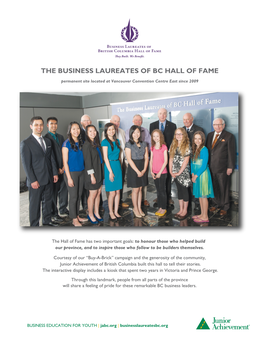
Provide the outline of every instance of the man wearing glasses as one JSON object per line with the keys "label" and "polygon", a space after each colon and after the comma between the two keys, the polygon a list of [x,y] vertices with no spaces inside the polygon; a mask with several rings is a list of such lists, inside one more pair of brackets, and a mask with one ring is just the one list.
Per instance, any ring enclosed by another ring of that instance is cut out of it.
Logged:
{"label": "man wearing glasses", "polygon": [[229,200],[230,182],[230,177],[235,167],[236,154],[235,139],[234,135],[224,130],[225,126],[225,121],[221,118],[216,118],[213,122],[214,131],[208,134],[206,145],[209,151],[209,167],[211,171],[212,178],[215,197],[212,200],[213,206],[209,210],[212,212],[220,208],[220,215],[225,216],[230,206]]}

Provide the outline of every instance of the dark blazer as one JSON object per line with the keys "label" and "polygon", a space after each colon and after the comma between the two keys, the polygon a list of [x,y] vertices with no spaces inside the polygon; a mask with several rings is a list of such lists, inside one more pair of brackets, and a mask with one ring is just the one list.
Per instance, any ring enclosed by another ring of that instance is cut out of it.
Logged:
{"label": "dark blazer", "polygon": [[81,125],[81,136],[83,143],[86,141],[86,133],[84,129],[83,129]]}
{"label": "dark blazer", "polygon": [[[203,128],[194,124],[193,124],[189,132],[188,133],[189,141],[190,139],[190,143],[192,146],[192,142],[194,134],[194,133],[198,131],[202,131],[204,134],[204,132]],[[187,132],[187,129],[184,125],[182,128],[184,128]]]}
{"label": "dark blazer", "polygon": [[[101,183],[104,177],[103,173],[103,169],[97,149],[94,147],[92,147],[91,143],[86,140],[82,148],[85,166],[85,174],[84,187],[89,190],[97,189],[99,188],[97,184]],[[89,170],[93,170],[96,181],[96,185],[92,185],[91,182],[91,175],[87,174]],[[102,156],[103,158],[103,153]]]}
{"label": "dark blazer", "polygon": [[223,130],[215,145],[212,150],[212,146],[214,131],[209,133],[207,137],[206,146],[209,152],[209,163],[210,169],[213,174],[220,173],[225,173],[228,168],[234,170],[235,166],[236,156],[236,152],[235,139],[234,135],[224,130]]}
{"label": "dark blazer", "polygon": [[[168,150],[169,150],[171,144],[174,137],[175,129],[176,131],[177,127],[176,124],[173,123],[167,120],[166,119],[166,124],[164,132],[163,132],[165,140]],[[150,124],[150,130],[149,128],[150,134],[151,134],[153,130],[158,129],[159,129],[159,121],[156,121]]]}
{"label": "dark blazer", "polygon": [[38,181],[39,185],[42,186],[46,185],[50,180],[53,184],[53,176],[58,175],[58,173],[53,151],[52,145],[50,140],[44,137],[46,145],[46,149],[45,153],[38,142],[32,134],[27,139],[23,140],[20,147],[22,162],[27,178],[27,186],[30,187],[32,182]]}
{"label": "dark blazer", "polygon": [[47,138],[51,141],[55,158],[56,163],[57,165],[57,169],[62,169],[63,167],[62,150],[62,145],[65,139],[64,138],[62,135],[58,134],[57,135],[59,142],[59,144],[57,143],[50,133],[47,133],[45,136],[45,138]]}

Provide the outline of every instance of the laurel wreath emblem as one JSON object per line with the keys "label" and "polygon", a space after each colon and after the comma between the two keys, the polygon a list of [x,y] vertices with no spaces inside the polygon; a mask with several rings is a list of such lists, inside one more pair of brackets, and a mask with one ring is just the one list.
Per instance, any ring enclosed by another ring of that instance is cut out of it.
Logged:
{"label": "laurel wreath emblem", "polygon": [[[131,30],[134,30],[135,34],[135,38],[134,36],[130,41],[129,39],[129,42],[133,42],[137,39],[139,34],[138,35],[138,31],[135,27],[131,26]],[[124,32],[127,28],[128,27],[124,27],[121,32],[121,35],[122,39],[126,41],[127,42],[128,42],[128,38],[124,36]]]}

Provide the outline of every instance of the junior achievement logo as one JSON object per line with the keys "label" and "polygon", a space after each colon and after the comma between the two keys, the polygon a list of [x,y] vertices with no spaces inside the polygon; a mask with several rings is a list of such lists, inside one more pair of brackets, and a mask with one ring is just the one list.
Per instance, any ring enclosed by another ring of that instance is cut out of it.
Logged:
{"label": "junior achievement logo", "polygon": [[208,329],[206,330],[210,329],[204,318],[203,317],[197,328],[195,329],[199,330],[202,329]]}
{"label": "junior achievement logo", "polygon": [[134,42],[138,37],[138,30],[134,27],[130,25],[130,21],[129,19],[128,25],[122,29],[121,34],[122,39],[126,41],[127,42]]}
{"label": "junior achievement logo", "polygon": [[[213,320],[211,328],[213,330],[248,330],[250,325],[249,324],[245,325],[233,325],[235,324],[231,323],[231,319],[223,317],[224,318],[219,318],[213,317]],[[203,317],[196,329],[199,330],[201,330],[210,329],[210,328],[204,318]]]}
{"label": "junior achievement logo", "polygon": [[214,317],[213,320],[213,328],[211,329],[220,330],[248,330],[249,328],[249,324],[247,325],[232,325],[231,323],[231,319],[227,319],[224,317],[220,319],[218,319]]}

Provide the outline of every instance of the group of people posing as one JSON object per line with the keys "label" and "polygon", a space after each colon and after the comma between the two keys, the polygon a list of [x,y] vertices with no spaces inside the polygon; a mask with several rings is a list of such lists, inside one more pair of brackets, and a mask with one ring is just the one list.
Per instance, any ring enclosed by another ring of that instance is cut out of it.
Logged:
{"label": "group of people posing", "polygon": [[[85,115],[81,118],[81,124],[75,121],[69,124],[66,141],[56,132],[58,121],[56,117],[50,117],[47,122],[48,132],[43,139],[42,134],[44,123],[41,117],[33,117],[30,124],[32,135],[21,143],[21,155],[29,189],[30,209],[30,226],[39,226],[41,201],[42,207],[43,225],[55,226],[62,219],[58,213],[57,202],[59,196],[59,214],[68,213],[74,226],[80,226],[88,219],[94,225],[104,220],[100,214],[100,209],[102,186],[104,181],[107,196],[110,220],[115,221],[121,219],[118,208],[130,206],[121,200],[125,176],[127,173],[127,187],[132,188],[132,198],[133,210],[135,217],[141,218],[145,216],[142,205],[149,206],[146,195],[149,169],[157,190],[157,203],[158,209],[155,214],[161,218],[166,214],[168,206],[174,203],[171,197],[171,184],[174,180],[177,186],[179,205],[179,210],[174,216],[180,220],[187,218],[189,203],[193,195],[200,202],[201,214],[193,216],[193,220],[198,223],[208,222],[208,198],[212,198],[214,204],[209,210],[221,209],[220,214],[224,215],[229,207],[229,197],[225,197],[230,185],[229,180],[235,165],[235,145],[234,136],[228,132],[224,139],[219,137],[223,135],[225,124],[222,119],[218,118],[213,122],[214,132],[208,134],[207,142],[202,128],[193,124],[193,118],[190,113],[186,113],[183,118],[184,127],[178,129],[175,124],[167,120],[167,109],[161,108],[158,112],[158,121],[151,123],[149,131],[142,126],[143,121],[141,115],[134,115],[133,124],[129,130],[125,132],[120,128],[120,118],[116,115],[112,116],[110,122],[105,125],[101,140],[98,133],[89,116]],[[80,204],[85,191],[87,203],[87,218],[81,218],[79,214]],[[220,159],[220,166],[209,167],[216,156]],[[66,209],[69,197],[69,211]],[[217,142],[221,147],[217,152]]]}

